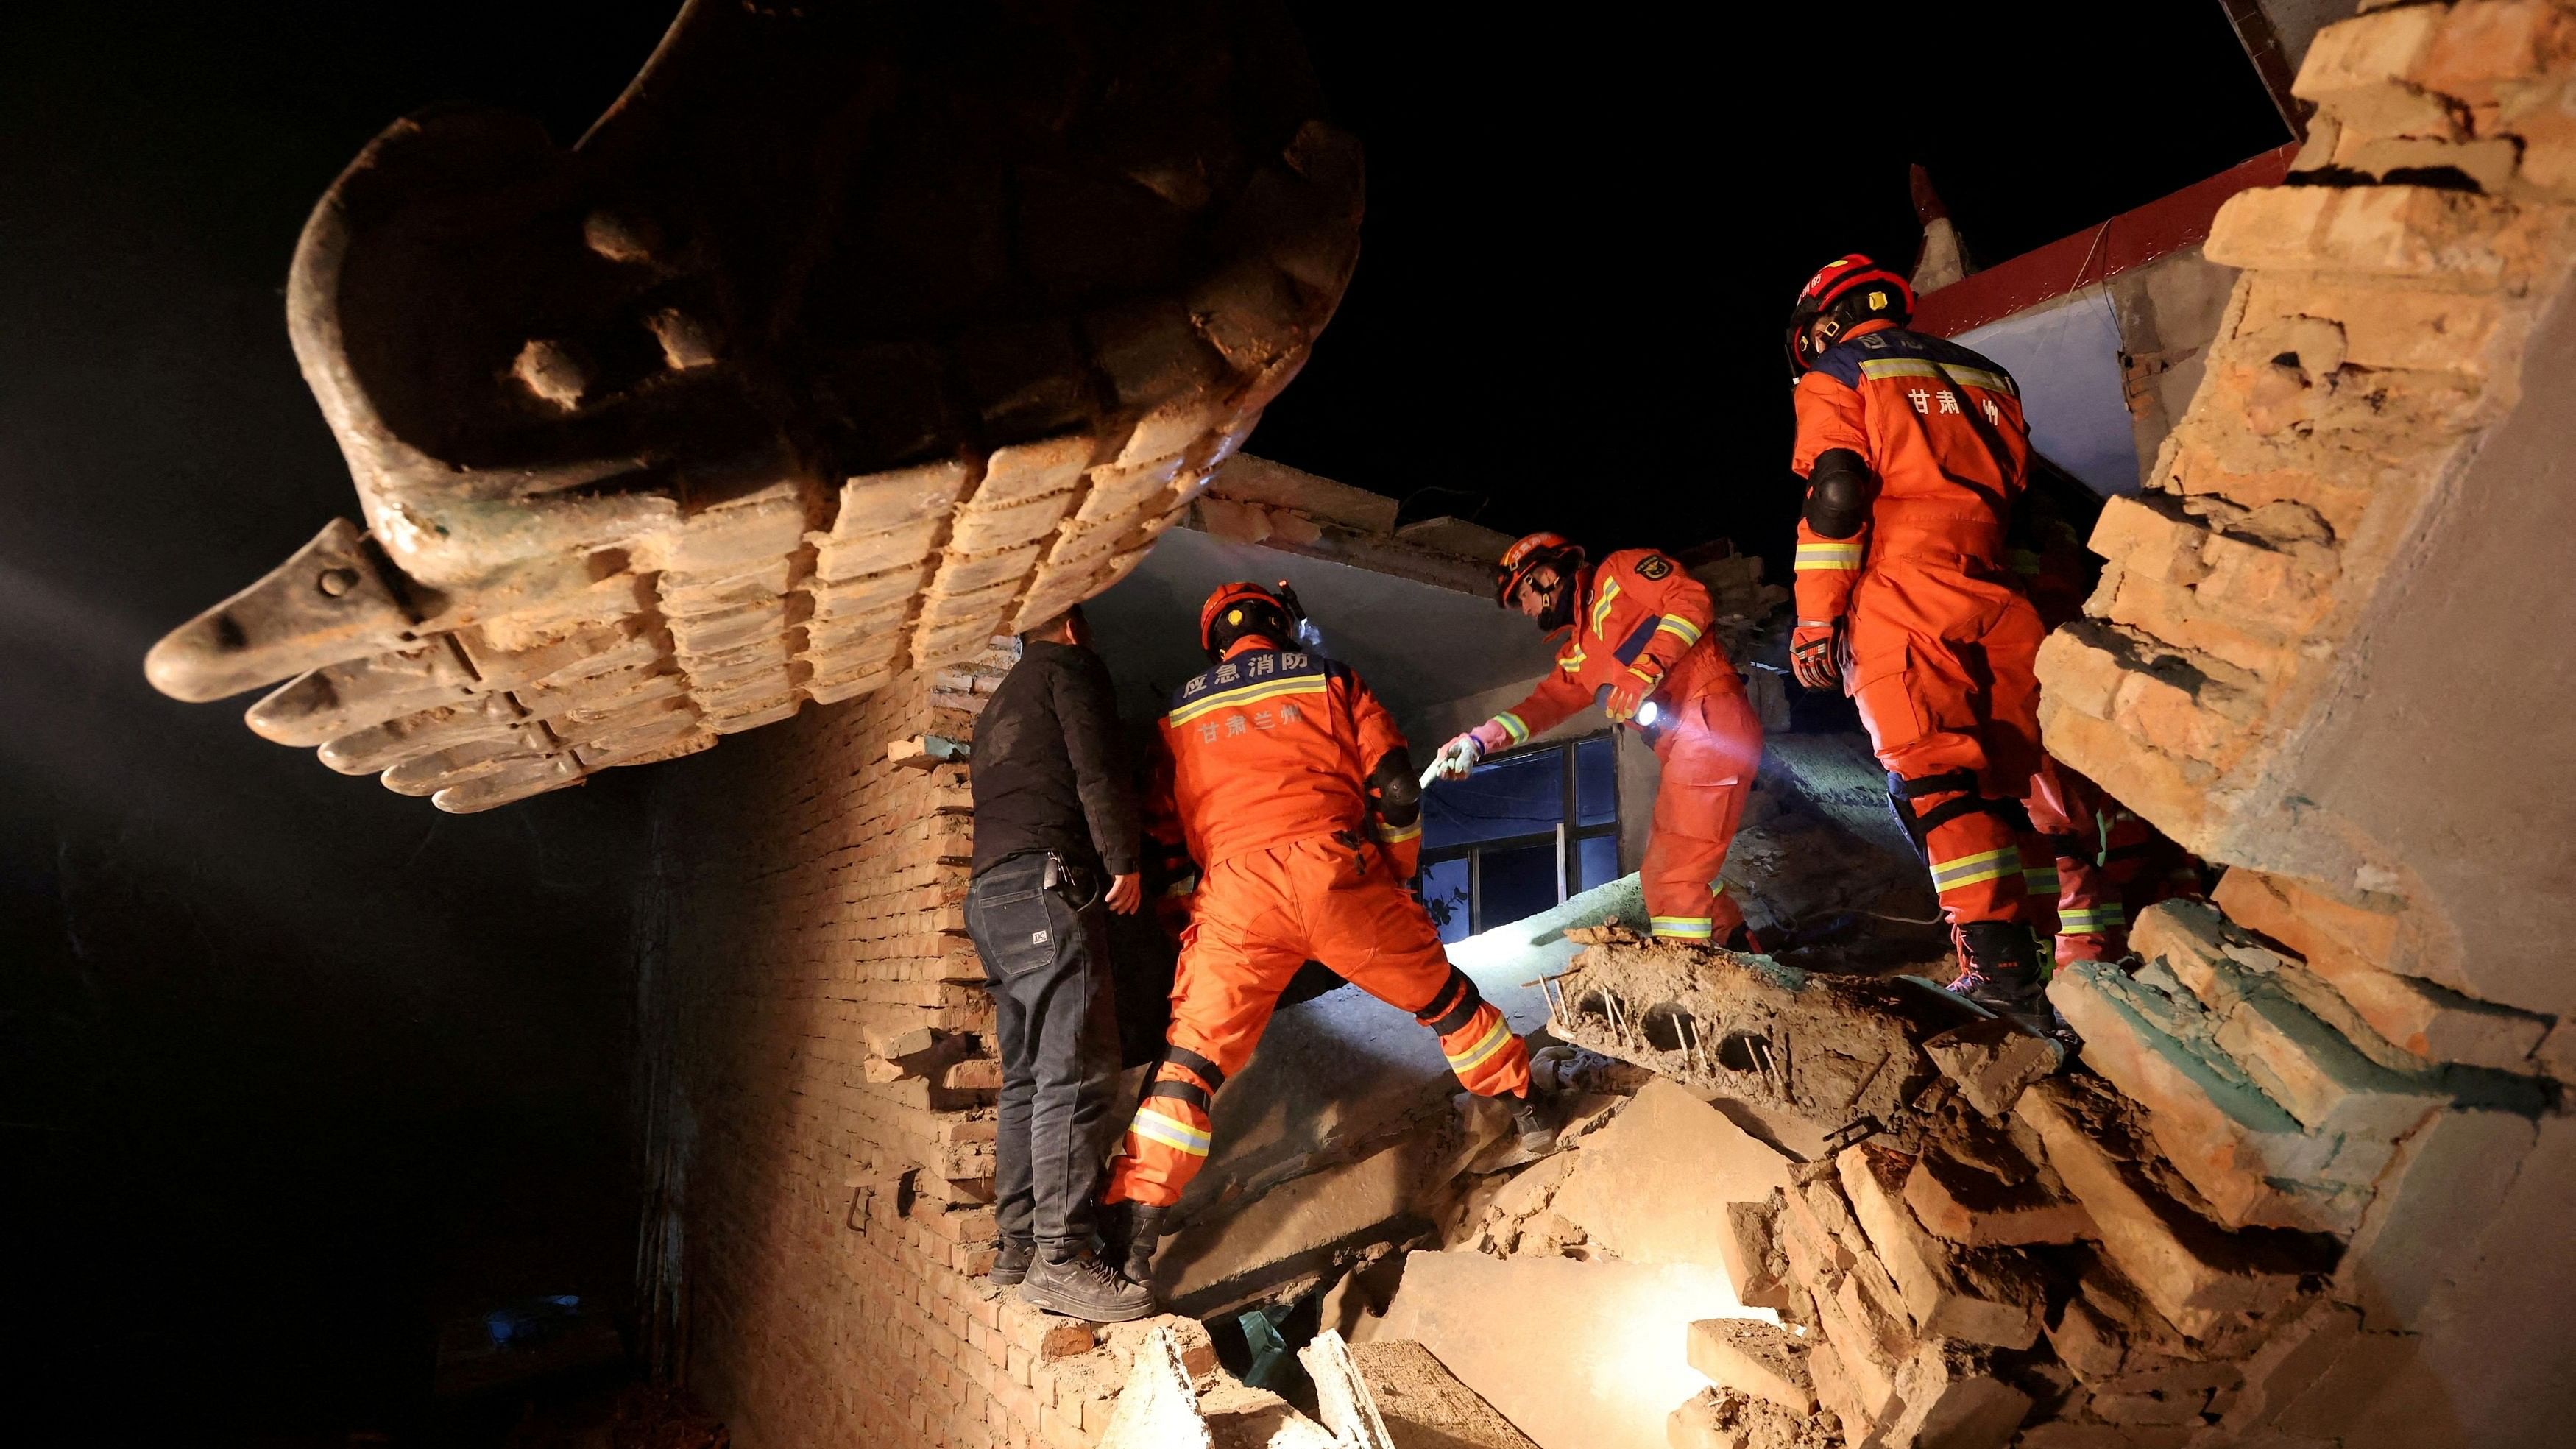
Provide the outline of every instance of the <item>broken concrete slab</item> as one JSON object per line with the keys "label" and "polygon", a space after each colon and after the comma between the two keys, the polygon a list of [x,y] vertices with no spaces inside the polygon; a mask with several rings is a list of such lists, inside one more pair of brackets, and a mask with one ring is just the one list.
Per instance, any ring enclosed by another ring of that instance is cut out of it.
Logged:
{"label": "broken concrete slab", "polygon": [[2050,1164],[2094,1220],[2104,1254],[2170,1322],[2195,1338],[2219,1326],[2231,1312],[2265,1312],[2290,1300],[2301,1270],[2248,1235],[2231,1234],[2162,1191],[2137,1164],[2148,1153],[2118,1103],[2081,1075],[2036,1082],[2016,1104],[2015,1115],[2038,1134]]}
{"label": "broken concrete slab", "polygon": [[1164,1301],[1182,1312],[1201,1317],[1321,1265],[1336,1250],[1372,1237],[1399,1237],[1411,1218],[1436,1152],[1436,1142],[1407,1138],[1356,1162],[1335,1165],[1288,1181],[1233,1211],[1207,1211],[1165,1242],[1154,1263],[1155,1284]]}
{"label": "broken concrete slab", "polygon": [[1739,1295],[1759,1289],[1764,1278],[1762,1248],[1738,1233],[1734,1208],[1765,1203],[1788,1186],[1787,1163],[1776,1150],[1754,1139],[1725,1116],[1675,1084],[1661,1079],[1648,1084],[1605,1126],[1584,1139],[1553,1198],[1553,1209],[1584,1228],[1591,1241],[1628,1262],[1700,1264],[1724,1269]]}
{"label": "broken concrete slab", "polygon": [[1371,1389],[1353,1358],[1350,1347],[1337,1331],[1326,1328],[1296,1354],[1315,1390],[1318,1418],[1332,1436],[1337,1449],[1402,1449],[1393,1439]]}
{"label": "broken concrete slab", "polygon": [[[1817,1157],[1841,1133],[1892,1120],[1931,1072],[1913,1041],[1928,1030],[1906,1013],[1922,1004],[1909,988],[1880,981],[1809,974],[1764,958],[1691,943],[1643,940],[1614,927],[1571,933],[1590,943],[1559,981],[1552,1029],[1562,1038],[1654,1071],[1722,1104],[1739,1101],[1755,1110],[1737,1121],[1753,1129],[1766,1114],[1786,1114],[1815,1139],[1803,1145]],[[1774,1135],[1774,1144],[1797,1149],[1801,1144]]]}
{"label": "broken concrete slab", "polygon": [[1710,1319],[1693,1323],[1688,1330],[1687,1359],[1691,1366],[1721,1386],[1798,1413],[1812,1412],[1816,1406],[1815,1390],[1807,1364],[1814,1344],[1775,1324],[1743,1319]]}
{"label": "broken concrete slab", "polygon": [[1662,1449],[1668,1409],[1706,1385],[1686,1359],[1687,1324],[1716,1314],[1759,1315],[1736,1304],[1722,1271],[1697,1265],[1582,1262],[1561,1258],[1498,1259],[1475,1253],[1450,1251],[1409,1254],[1402,1283],[1377,1331],[1378,1340],[1414,1339],[1544,1449]]}
{"label": "broken concrete slab", "polygon": [[2215,1023],[2187,992],[2162,990],[2105,962],[2076,962],[2058,969],[2047,988],[2051,1002],[2085,1042],[2085,1061],[2148,1109],[2153,1134],[2174,1166],[2231,1228],[2259,1224],[2332,1232],[2350,1232],[2367,1200],[2367,1183],[2385,1160],[2387,1144],[2338,1134],[2310,1134],[2215,1041]]}
{"label": "broken concrete slab", "polygon": [[1349,1354],[1369,1388],[1396,1449],[1538,1449],[1537,1445],[1457,1378],[1422,1344],[1408,1340],[1382,1340],[1353,1346]]}
{"label": "broken concrete slab", "polygon": [[1836,1162],[1854,1213],[1902,1295],[1906,1310],[1920,1334],[2016,1349],[2028,1348],[2039,1337],[2043,1295],[2037,1279],[2017,1256],[1982,1254],[1947,1243],[1924,1228],[1904,1201],[1905,1185],[1913,1160],[1869,1143],[1845,1149]]}
{"label": "broken concrete slab", "polygon": [[1977,1111],[1990,1117],[2004,1117],[2027,1084],[2062,1069],[2066,1055],[2064,1047],[2052,1038],[2038,1036],[2006,1018],[1996,1017],[1969,1023],[1937,1034],[1924,1042],[1925,1053]]}

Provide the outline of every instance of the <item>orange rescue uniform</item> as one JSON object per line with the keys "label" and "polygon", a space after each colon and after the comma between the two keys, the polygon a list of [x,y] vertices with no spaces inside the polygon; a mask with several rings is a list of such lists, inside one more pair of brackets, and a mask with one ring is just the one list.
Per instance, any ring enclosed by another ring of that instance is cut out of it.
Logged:
{"label": "orange rescue uniform", "polygon": [[1553,670],[1523,701],[1473,732],[1488,753],[1526,742],[1588,706],[1604,687],[1643,687],[1659,709],[1656,724],[1643,730],[1662,767],[1641,879],[1653,935],[1667,938],[1724,940],[1745,922],[1741,908],[1724,894],[1719,876],[1758,772],[1762,743],[1761,723],[1730,660],[1707,634],[1714,610],[1706,589],[1658,551],[1633,548],[1612,553],[1576,577],[1574,624]]}
{"label": "orange rescue uniform", "polygon": [[1843,674],[1896,794],[1915,818],[1938,895],[1951,923],[2027,920],[2021,823],[2004,803],[2028,801],[2041,767],[2034,660],[2045,630],[2006,568],[2005,529],[2028,472],[2028,440],[2015,383],[1979,353],[1878,320],[1855,327],[1796,383],[1794,471],[1806,478],[1830,449],[1856,452],[1877,482],[1866,522],[1851,538],[1827,538],[1800,520],[1795,563],[1797,618],[1804,624],[1844,619],[1849,653]]}
{"label": "orange rescue uniform", "polygon": [[1170,763],[1173,810],[1201,875],[1176,972],[1167,1053],[1154,1072],[1115,1162],[1104,1200],[1170,1206],[1204,1163],[1211,1145],[1213,1094],[1250,1059],[1283,987],[1312,958],[1433,1030],[1462,1085],[1483,1096],[1522,1095],[1529,1087],[1527,1047],[1466,975],[1451,965],[1428,915],[1406,886],[1418,863],[1421,826],[1389,827],[1371,815],[1366,783],[1377,762],[1405,744],[1390,715],[1352,670],[1309,651],[1283,650],[1255,636],[1239,640],[1222,663],[1183,684],[1159,729]]}

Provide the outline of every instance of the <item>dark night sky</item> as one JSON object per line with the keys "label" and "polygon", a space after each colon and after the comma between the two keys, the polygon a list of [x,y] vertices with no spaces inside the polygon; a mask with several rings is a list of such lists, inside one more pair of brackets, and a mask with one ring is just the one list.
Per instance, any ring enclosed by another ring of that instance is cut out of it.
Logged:
{"label": "dark night sky", "polygon": [[[430,1323],[518,1294],[623,1292],[632,1252],[629,970],[620,933],[644,823],[645,772],[461,820],[249,736],[234,706],[180,706],[144,686],[138,660],[157,634],[263,572],[354,502],[339,456],[293,366],[280,289],[310,204],[372,134],[407,110],[454,97],[522,107],[575,136],[647,55],[672,6],[543,0],[134,6],[16,0],[0,11],[0,694],[11,706],[0,759],[0,1376],[26,1387],[0,1437],[64,1411],[90,1416],[82,1442],[118,1443],[137,1422],[188,1425],[187,1443],[398,1424],[417,1407]],[[1813,56],[1790,33],[1623,7],[1401,16],[1410,7],[1299,5],[1340,115],[1370,146],[1371,208],[1358,282],[1314,361],[1253,441],[1258,452],[1397,496],[1434,483],[1493,495],[1486,522],[1675,546],[1732,529],[1758,548],[1789,516],[1777,334],[1790,292],[1821,260],[1856,247],[1911,258],[1905,162],[1931,164],[1973,244],[1994,259],[2072,231],[2275,144],[2278,129],[2212,0],[2126,7],[2117,44],[2067,34],[2062,4],[1834,11]]]}

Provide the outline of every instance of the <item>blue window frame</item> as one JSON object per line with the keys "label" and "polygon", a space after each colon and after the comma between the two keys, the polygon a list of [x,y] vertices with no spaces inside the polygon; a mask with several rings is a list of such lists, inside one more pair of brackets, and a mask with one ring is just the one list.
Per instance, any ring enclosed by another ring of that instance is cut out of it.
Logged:
{"label": "blue window frame", "polygon": [[1444,940],[1450,942],[1545,910],[1572,895],[1608,882],[1618,876],[1618,800],[1613,739],[1606,733],[1564,743],[1538,746],[1491,758],[1464,780],[1440,782],[1424,793],[1422,871],[1418,885]]}

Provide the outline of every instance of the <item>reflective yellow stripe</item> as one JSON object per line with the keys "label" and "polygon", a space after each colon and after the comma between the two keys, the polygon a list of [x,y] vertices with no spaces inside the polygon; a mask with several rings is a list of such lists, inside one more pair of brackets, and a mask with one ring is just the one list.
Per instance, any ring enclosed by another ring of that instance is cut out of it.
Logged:
{"label": "reflective yellow stripe", "polygon": [[1454,1070],[1462,1075],[1487,1061],[1504,1047],[1512,1035],[1505,1020],[1498,1013],[1487,1032],[1473,1045],[1461,1054],[1445,1054]]}
{"label": "reflective yellow stripe", "polygon": [[1702,631],[1683,618],[1669,614],[1661,617],[1657,632],[1667,632],[1678,636],[1686,645],[1695,644],[1701,636]]}
{"label": "reflective yellow stripe", "polygon": [[2033,892],[2053,895],[2061,889],[2061,881],[2057,868],[2052,865],[2043,867],[2026,867],[2022,872],[2027,889]]}
{"label": "reflective yellow stripe", "polygon": [[1287,695],[1326,693],[1330,680],[1325,676],[1317,675],[1249,684],[1218,692],[1170,712],[1166,718],[1173,725],[1185,723],[1216,709],[1243,706]]}
{"label": "reflective yellow stripe", "polygon": [[2125,911],[2121,905],[2115,903],[2101,906],[2061,910],[2060,916],[2060,932],[2067,934],[2090,934],[2125,926]]}
{"label": "reflective yellow stripe", "polygon": [[1651,917],[1650,930],[1654,936],[1687,939],[1709,939],[1713,934],[1713,918]]}
{"label": "reflective yellow stripe", "polygon": [[1931,873],[1937,892],[1945,892],[1963,886],[1992,880],[2008,874],[2018,873],[2021,868],[2017,848],[2007,846],[1999,849],[1933,863]]}
{"label": "reflective yellow stripe", "polygon": [[1591,612],[1591,623],[1595,637],[1600,637],[1607,616],[1619,592],[1619,585],[1614,581],[1602,584]]}
{"label": "reflective yellow stripe", "polygon": [[1501,725],[1514,743],[1526,742],[1530,737],[1530,729],[1515,713],[1507,711],[1494,717],[1494,722]]}
{"label": "reflective yellow stripe", "polygon": [[1801,543],[1797,547],[1793,568],[1795,572],[1857,570],[1862,566],[1864,545],[1854,543]]}
{"label": "reflective yellow stripe", "polygon": [[2006,396],[2018,396],[2008,378],[1987,370],[1973,367],[1947,364],[1938,365],[1926,359],[1893,359],[1864,359],[1861,364],[1863,375],[1868,378],[1920,377],[1942,379],[1945,375],[1960,385],[1979,388]]}
{"label": "reflective yellow stripe", "polygon": [[1376,827],[1377,838],[1388,843],[1397,843],[1419,837],[1422,832],[1422,825],[1418,819],[1412,825],[1404,827],[1391,827],[1381,820]]}
{"label": "reflective yellow stripe", "polygon": [[1168,1146],[1192,1156],[1204,1157],[1209,1154],[1210,1133],[1147,1108],[1140,1108],[1131,1125],[1130,1131],[1138,1137]]}

